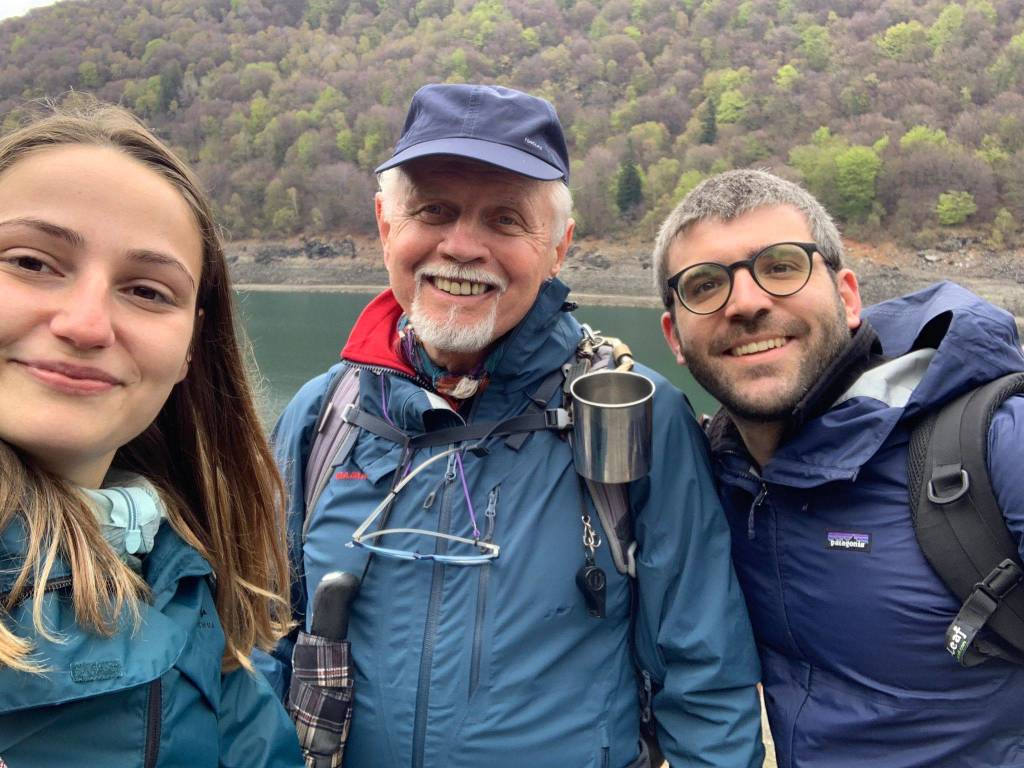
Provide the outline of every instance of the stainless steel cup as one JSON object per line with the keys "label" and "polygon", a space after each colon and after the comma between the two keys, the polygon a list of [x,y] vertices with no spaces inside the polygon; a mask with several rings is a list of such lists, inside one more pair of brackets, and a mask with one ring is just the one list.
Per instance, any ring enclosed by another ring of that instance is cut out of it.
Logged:
{"label": "stainless steel cup", "polygon": [[574,403],[573,446],[576,470],[586,478],[607,483],[624,483],[640,478],[648,473],[650,465],[652,418],[652,402],[655,386],[651,380],[635,372],[617,371],[599,371],[581,376],[573,381],[570,388]]}

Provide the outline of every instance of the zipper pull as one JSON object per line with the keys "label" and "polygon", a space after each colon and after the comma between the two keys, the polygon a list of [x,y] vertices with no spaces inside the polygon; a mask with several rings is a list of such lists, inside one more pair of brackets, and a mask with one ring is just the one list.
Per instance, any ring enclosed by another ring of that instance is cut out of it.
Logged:
{"label": "zipper pull", "polygon": [[755,540],[755,510],[760,506],[767,495],[767,489],[766,484],[762,483],[761,489],[752,503],[748,514],[747,527],[747,536],[748,540]]}
{"label": "zipper pull", "polygon": [[485,527],[484,541],[489,542],[492,538],[495,525],[496,513],[496,508],[498,497],[498,485],[489,493],[487,506],[484,513],[487,520]]}
{"label": "zipper pull", "polygon": [[454,453],[449,457],[444,479],[446,483],[452,483],[456,478],[456,472],[455,468],[456,464],[456,454]]}

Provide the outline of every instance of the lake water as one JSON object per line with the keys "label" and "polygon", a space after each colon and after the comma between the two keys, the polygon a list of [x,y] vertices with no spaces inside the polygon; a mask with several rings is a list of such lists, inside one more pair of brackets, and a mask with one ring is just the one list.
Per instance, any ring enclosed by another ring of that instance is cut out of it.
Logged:
{"label": "lake water", "polygon": [[[303,383],[338,361],[340,350],[356,317],[373,296],[368,294],[245,291],[238,294],[241,315],[253,345],[257,364],[265,383],[262,406],[263,415],[272,422]],[[663,339],[660,329],[660,310],[649,308],[632,308],[601,306],[582,306],[574,313],[579,320],[605,332],[623,339],[631,348],[636,359],[659,371],[687,394],[697,413],[711,413],[717,408],[715,401],[693,381],[686,369],[676,364]]]}

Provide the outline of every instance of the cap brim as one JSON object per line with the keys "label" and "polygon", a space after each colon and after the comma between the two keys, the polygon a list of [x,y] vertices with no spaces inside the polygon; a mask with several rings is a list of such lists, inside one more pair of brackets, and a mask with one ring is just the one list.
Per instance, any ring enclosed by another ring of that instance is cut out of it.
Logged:
{"label": "cap brim", "polygon": [[564,178],[562,171],[550,164],[541,160],[533,155],[510,146],[477,139],[463,137],[432,140],[414,145],[398,153],[375,169],[376,174],[419,158],[442,155],[462,157],[486,163],[531,178],[542,180],[555,180]]}

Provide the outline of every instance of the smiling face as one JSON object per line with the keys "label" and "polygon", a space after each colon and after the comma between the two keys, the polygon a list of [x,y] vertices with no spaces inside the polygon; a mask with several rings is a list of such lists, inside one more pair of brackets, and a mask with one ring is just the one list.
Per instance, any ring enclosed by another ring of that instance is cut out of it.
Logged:
{"label": "smiling face", "polygon": [[412,162],[402,167],[410,181],[391,193],[397,199],[385,201],[381,193],[377,197],[377,217],[385,264],[395,297],[410,318],[431,360],[453,373],[469,370],[486,356],[493,342],[517,325],[531,307],[544,281],[558,273],[571,240],[573,227],[571,220],[563,233],[553,232],[556,218],[549,190],[540,182],[483,165],[447,157],[433,157]]}
{"label": "smiling face", "polygon": [[141,433],[156,417],[174,386],[187,374],[189,349],[197,316],[196,298],[202,265],[202,241],[192,212],[177,190],[161,176],[115,149],[80,144],[35,150],[0,174],[0,369],[0,438],[26,453],[45,468],[77,484],[94,488],[102,479],[117,449]]}
{"label": "smiling face", "polygon": [[[679,363],[687,365],[696,380],[718,399],[735,419],[755,423],[783,421],[849,341],[851,330],[859,326],[860,300],[856,277],[846,268],[833,275],[816,252],[809,281],[799,292],[787,297],[772,297],[758,286],[746,269],[735,271],[733,291],[725,307],[710,315],[695,315],[679,305],[677,297],[673,311],[662,315],[663,332]],[[672,275],[693,264],[710,261],[728,265],[746,259],[772,243],[813,241],[805,216],[790,205],[757,208],[728,221],[714,219],[698,222],[679,235],[668,251],[668,274]]]}

